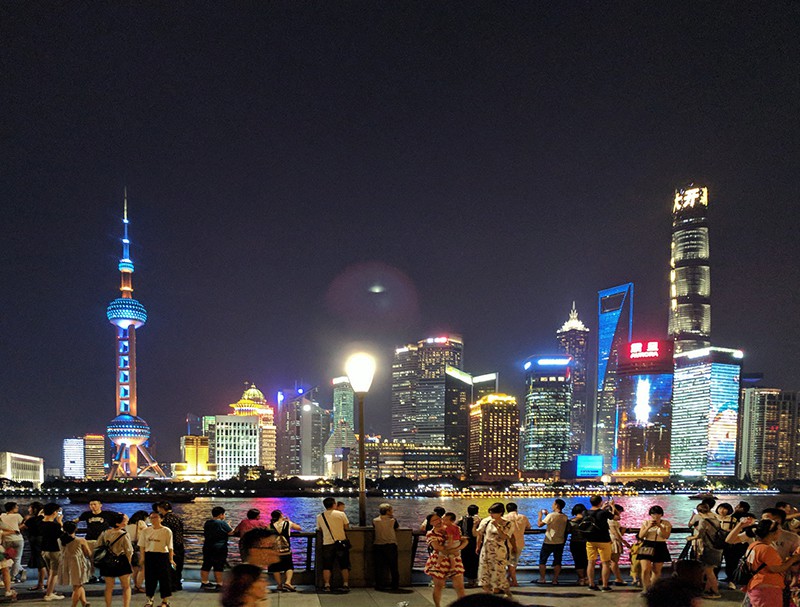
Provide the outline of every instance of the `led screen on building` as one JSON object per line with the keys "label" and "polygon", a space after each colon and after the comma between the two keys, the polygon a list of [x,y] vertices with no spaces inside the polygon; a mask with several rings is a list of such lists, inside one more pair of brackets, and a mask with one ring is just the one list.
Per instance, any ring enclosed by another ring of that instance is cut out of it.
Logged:
{"label": "led screen on building", "polygon": [[594,478],[602,476],[603,472],[603,465],[604,459],[602,455],[578,455],[576,459],[576,478]]}

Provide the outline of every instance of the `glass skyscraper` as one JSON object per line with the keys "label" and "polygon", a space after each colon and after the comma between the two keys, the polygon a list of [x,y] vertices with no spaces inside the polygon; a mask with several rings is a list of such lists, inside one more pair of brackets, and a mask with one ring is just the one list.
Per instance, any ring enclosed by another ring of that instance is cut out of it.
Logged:
{"label": "glass skyscraper", "polygon": [[689,477],[730,477],[736,475],[736,458],[741,370],[743,354],[741,350],[710,347],[697,350],[683,352],[675,355],[670,473],[674,476]]}
{"label": "glass skyscraper", "polygon": [[573,359],[568,356],[536,356],[527,360],[523,367],[526,372],[526,386],[525,407],[522,436],[522,468],[527,471],[532,471],[546,475],[559,472],[562,463],[568,460],[570,455],[570,421],[572,402],[572,369]]}
{"label": "glass skyscraper", "polygon": [[470,479],[477,481],[515,480],[519,479],[519,411],[515,397],[503,394],[493,394],[482,397],[469,407],[469,447],[468,472]]}
{"label": "glass skyscraper", "polygon": [[445,394],[446,366],[462,369],[463,343],[460,335],[433,337],[396,349],[392,369],[392,436],[393,440],[425,445],[443,446],[445,441]]}
{"label": "glass skyscraper", "polygon": [[590,452],[592,416],[588,414],[590,410],[588,406],[587,371],[588,339],[589,330],[578,317],[574,301],[567,321],[557,331],[557,338],[561,352],[573,357],[573,385],[571,419],[571,447],[573,455]]}
{"label": "glass skyscraper", "polygon": [[710,346],[711,320],[711,285],[709,259],[709,232],[707,216],[708,206],[708,189],[692,184],[675,192],[672,216],[672,232],[670,258],[670,310],[668,328],[669,336],[674,340],[676,353],[703,348]]}
{"label": "glass skyscraper", "polygon": [[631,340],[633,313],[633,301],[634,287],[633,283],[628,283],[598,292],[598,327],[597,386],[596,405],[594,413],[594,453],[604,456],[604,471],[608,472],[617,467],[616,456],[618,421],[617,386],[617,370],[620,353]]}

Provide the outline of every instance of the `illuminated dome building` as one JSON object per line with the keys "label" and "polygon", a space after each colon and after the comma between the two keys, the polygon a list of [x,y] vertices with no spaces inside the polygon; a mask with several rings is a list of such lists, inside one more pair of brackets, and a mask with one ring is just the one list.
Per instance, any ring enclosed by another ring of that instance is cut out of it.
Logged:
{"label": "illuminated dome building", "polygon": [[[123,254],[118,266],[121,276],[121,297],[114,299],[107,307],[107,320],[117,328],[116,416],[107,426],[107,436],[114,445],[114,454],[108,480],[118,477],[135,477],[148,473],[152,476],[165,477],[159,465],[150,455],[145,445],[150,437],[150,429],[147,423],[137,415],[136,350],[136,330],[142,327],[148,318],[144,305],[132,298],[132,274],[135,266],[130,258],[130,242],[128,237],[127,196],[125,192],[123,224],[124,228],[123,243]],[[139,453],[145,459],[144,465],[140,468],[138,461]]]}
{"label": "illuminated dome building", "polygon": [[267,470],[276,470],[276,454],[277,430],[275,424],[273,407],[268,405],[263,393],[256,388],[255,384],[245,382],[246,388],[239,401],[229,405],[234,411],[233,416],[258,416],[259,450],[258,464]]}

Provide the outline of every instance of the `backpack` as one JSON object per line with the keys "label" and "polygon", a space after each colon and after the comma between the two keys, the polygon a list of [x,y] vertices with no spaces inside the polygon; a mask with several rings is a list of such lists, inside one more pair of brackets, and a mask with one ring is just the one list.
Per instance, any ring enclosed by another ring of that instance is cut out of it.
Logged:
{"label": "backpack", "polygon": [[731,581],[738,586],[746,586],[751,581],[753,577],[765,567],[767,563],[762,563],[754,572],[748,558],[754,547],[750,547],[747,551],[744,556],[742,556],[732,577]]}
{"label": "backpack", "polygon": [[583,518],[578,522],[576,526],[579,531],[584,534],[591,534],[601,530],[597,523],[594,517],[590,513],[586,512]]}
{"label": "backpack", "polygon": [[719,526],[713,524],[709,518],[704,521],[714,529],[714,533],[709,533],[706,527],[705,535],[711,547],[718,550],[722,550],[725,546],[728,533]]}

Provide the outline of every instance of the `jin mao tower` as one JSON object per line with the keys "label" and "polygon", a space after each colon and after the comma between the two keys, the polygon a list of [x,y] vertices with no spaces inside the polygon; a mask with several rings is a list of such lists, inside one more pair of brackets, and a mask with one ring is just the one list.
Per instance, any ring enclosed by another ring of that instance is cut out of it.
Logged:
{"label": "jin mao tower", "polygon": [[572,371],[572,404],[570,421],[571,443],[572,454],[591,452],[591,447],[588,443],[587,436],[591,438],[592,415],[588,415],[587,368],[588,336],[589,330],[579,318],[574,301],[568,319],[557,332],[557,338],[561,353],[571,356],[573,360]]}
{"label": "jin mao tower", "polygon": [[[136,331],[146,323],[147,314],[143,305],[133,297],[132,277],[134,265],[130,257],[130,241],[128,237],[127,195],[125,191],[124,201],[122,255],[118,265],[121,277],[121,297],[113,300],[107,307],[107,319],[117,330],[116,367],[116,416],[107,427],[108,438],[114,445],[114,454],[108,480],[120,476],[135,477],[149,472],[154,476],[165,476],[159,465],[150,455],[145,445],[150,436],[150,429],[147,423],[137,415],[136,348]],[[146,460],[141,469],[138,461],[138,453]]]}

